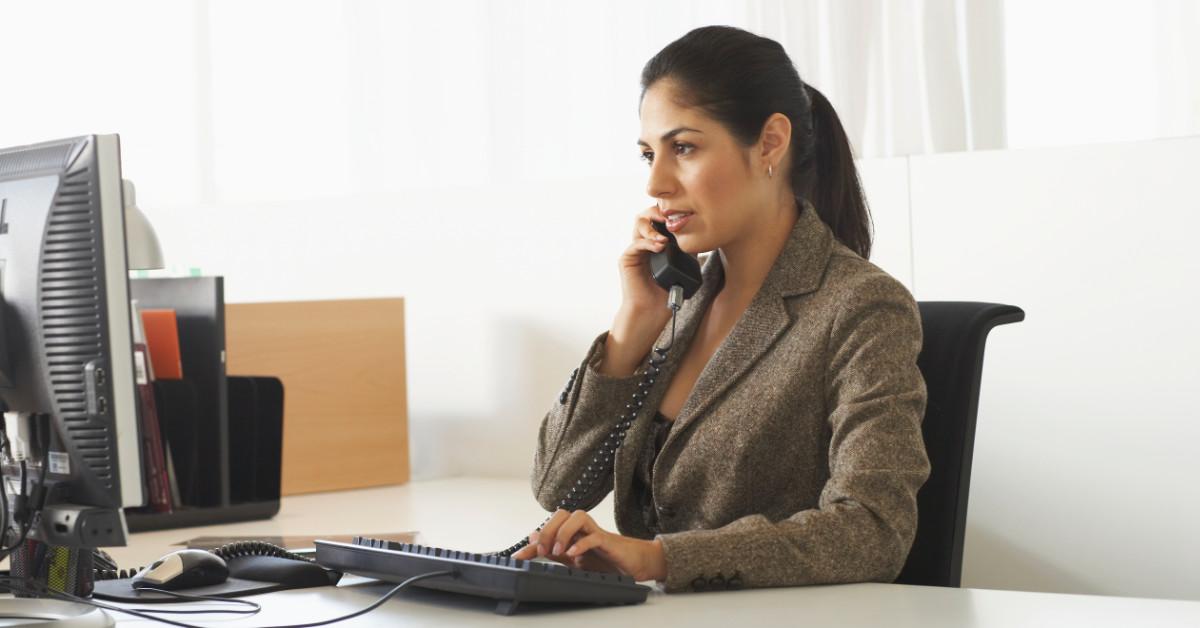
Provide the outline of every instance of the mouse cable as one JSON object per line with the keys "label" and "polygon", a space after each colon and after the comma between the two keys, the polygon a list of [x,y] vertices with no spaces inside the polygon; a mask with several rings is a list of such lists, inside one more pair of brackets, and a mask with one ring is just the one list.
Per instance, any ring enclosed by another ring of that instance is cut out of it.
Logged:
{"label": "mouse cable", "polygon": [[164,590],[146,589],[173,596],[198,601],[211,601],[252,606],[254,608],[246,610],[230,609],[210,609],[174,610],[151,608],[114,608],[95,602],[89,598],[81,597],[48,588],[43,584],[31,582],[22,577],[0,576],[0,587],[10,592],[23,594],[35,598],[46,598],[83,604],[112,610],[131,611],[138,613],[146,613],[143,618],[157,620],[150,613],[181,614],[255,614],[261,611],[261,606],[253,601],[209,596],[192,596]]}
{"label": "mouse cable", "polygon": [[[15,591],[19,588],[24,593],[84,604],[110,611],[128,614],[144,619],[184,628],[209,628],[158,617],[141,611],[108,604],[57,591],[40,589],[30,589],[19,579],[8,578],[15,582],[3,582]],[[309,628],[331,624],[351,619],[372,611],[415,582],[436,577],[445,576],[458,577],[457,570],[441,570],[410,577],[394,587],[369,606],[349,614],[331,619],[311,623],[270,626],[261,628]],[[213,612],[229,612],[227,611],[209,611]]]}
{"label": "mouse cable", "polygon": [[153,608],[133,608],[129,609],[146,613],[167,614],[201,614],[208,613],[241,614],[253,615],[259,613],[262,608],[260,604],[252,601],[226,597],[188,594],[145,586],[137,591],[148,591],[165,595],[184,601],[209,601],[250,606],[250,609],[242,610],[229,609],[225,610],[173,610]]}

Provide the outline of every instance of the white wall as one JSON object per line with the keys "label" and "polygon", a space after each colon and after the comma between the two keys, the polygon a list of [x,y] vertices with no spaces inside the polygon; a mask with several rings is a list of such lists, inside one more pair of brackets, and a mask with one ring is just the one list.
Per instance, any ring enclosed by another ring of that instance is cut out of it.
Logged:
{"label": "white wall", "polygon": [[989,339],[979,409],[963,577],[964,586],[1200,599],[1200,487],[1200,457],[1200,410],[1196,399],[1200,337],[1195,324],[1200,263],[1192,248],[1200,222],[1200,199],[1195,188],[1196,164],[1200,164],[1200,137],[1082,147],[925,156],[911,158],[914,259],[918,299],[996,300],[1025,308],[1027,321],[995,329]]}

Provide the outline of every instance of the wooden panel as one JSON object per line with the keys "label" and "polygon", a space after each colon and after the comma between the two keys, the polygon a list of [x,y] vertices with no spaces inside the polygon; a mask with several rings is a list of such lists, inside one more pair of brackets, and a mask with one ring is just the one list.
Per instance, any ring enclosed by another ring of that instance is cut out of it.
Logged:
{"label": "wooden panel", "polygon": [[271,375],[281,378],[285,389],[282,488],[283,495],[403,483],[409,480],[409,469],[403,299],[379,299],[233,304],[226,305],[227,370],[230,375]]}

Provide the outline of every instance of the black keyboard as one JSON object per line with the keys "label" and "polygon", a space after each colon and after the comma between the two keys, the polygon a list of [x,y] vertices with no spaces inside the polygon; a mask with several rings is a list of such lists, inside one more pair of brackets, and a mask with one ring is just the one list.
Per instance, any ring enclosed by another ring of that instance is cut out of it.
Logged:
{"label": "black keyboard", "polygon": [[454,570],[456,575],[425,579],[413,583],[418,586],[498,599],[497,613],[508,615],[513,613],[520,602],[588,603],[595,604],[631,604],[645,601],[650,589],[623,575],[573,569],[561,564],[499,557],[494,555],[464,552],[413,544],[359,537],[355,537],[351,543],[316,540],[316,562],[327,568],[398,583],[416,575],[443,570]]}

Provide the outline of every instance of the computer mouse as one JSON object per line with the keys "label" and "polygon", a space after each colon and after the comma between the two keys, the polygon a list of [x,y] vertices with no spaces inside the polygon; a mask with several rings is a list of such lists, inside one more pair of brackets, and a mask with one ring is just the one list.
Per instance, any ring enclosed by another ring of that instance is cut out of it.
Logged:
{"label": "computer mouse", "polygon": [[141,571],[132,579],[131,586],[136,589],[151,588],[170,590],[177,590],[224,583],[229,575],[228,566],[222,558],[208,551],[193,549],[184,549],[166,555]]}

